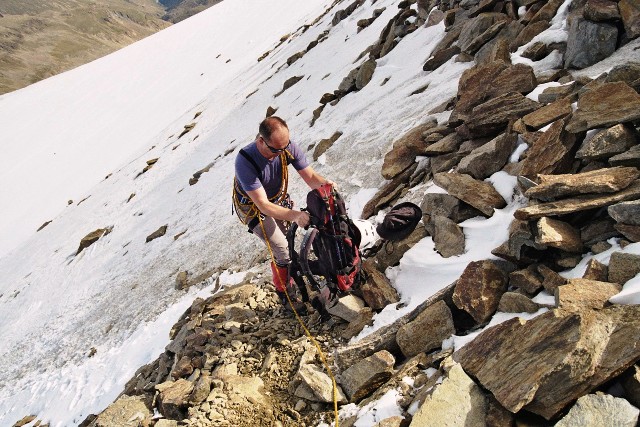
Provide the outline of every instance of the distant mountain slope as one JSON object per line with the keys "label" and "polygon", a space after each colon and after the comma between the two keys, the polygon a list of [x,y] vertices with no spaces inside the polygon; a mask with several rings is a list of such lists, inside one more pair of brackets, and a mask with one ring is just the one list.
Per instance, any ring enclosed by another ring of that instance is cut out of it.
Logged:
{"label": "distant mountain slope", "polygon": [[38,0],[4,0],[0,5],[0,85],[0,94],[16,90],[43,79],[86,63],[103,56],[167,27],[171,24],[161,19],[166,11],[161,5],[152,0],[53,0],[45,2]]}
{"label": "distant mountain slope", "polygon": [[160,3],[167,8],[167,13],[162,17],[167,21],[174,23],[179,22],[216,4],[221,2],[223,0],[160,0]]}

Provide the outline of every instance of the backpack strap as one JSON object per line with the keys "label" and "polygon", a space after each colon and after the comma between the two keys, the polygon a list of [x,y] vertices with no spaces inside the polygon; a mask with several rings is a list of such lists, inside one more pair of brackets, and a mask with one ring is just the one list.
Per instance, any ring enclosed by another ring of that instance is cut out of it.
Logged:
{"label": "backpack strap", "polygon": [[243,149],[242,149],[238,152],[253,166],[256,173],[259,177],[261,175],[259,166],[258,165],[254,159]]}

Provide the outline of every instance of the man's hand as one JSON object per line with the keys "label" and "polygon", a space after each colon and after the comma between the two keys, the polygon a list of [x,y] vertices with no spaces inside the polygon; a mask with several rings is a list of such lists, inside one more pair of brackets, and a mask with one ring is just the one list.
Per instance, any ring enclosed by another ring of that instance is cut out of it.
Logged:
{"label": "man's hand", "polygon": [[338,185],[332,181],[328,180],[327,179],[326,184],[327,184],[331,185],[334,190],[337,191],[339,190]]}
{"label": "man's hand", "polygon": [[295,216],[293,220],[298,226],[303,228],[308,226],[310,222],[310,216],[307,212],[299,211],[291,211],[294,212]]}

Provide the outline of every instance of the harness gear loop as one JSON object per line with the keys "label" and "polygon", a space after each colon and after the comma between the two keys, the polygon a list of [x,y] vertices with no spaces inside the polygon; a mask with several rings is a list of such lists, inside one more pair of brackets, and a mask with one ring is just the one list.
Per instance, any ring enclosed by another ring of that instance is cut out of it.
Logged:
{"label": "harness gear loop", "polygon": [[[335,427],[339,427],[339,416],[337,402],[337,384],[331,369],[320,346],[305,325],[295,308],[287,290],[286,285],[285,287],[284,293],[291,308],[296,318],[303,329],[306,335],[314,345],[318,351],[322,362],[328,374],[332,381],[332,388],[333,386],[332,394],[334,407]],[[273,263],[276,262],[266,231],[264,227],[262,217],[258,214],[258,218],[265,241]],[[287,277],[283,282],[282,277],[278,277],[281,283],[286,283]],[[279,269],[276,274],[280,275]]]}

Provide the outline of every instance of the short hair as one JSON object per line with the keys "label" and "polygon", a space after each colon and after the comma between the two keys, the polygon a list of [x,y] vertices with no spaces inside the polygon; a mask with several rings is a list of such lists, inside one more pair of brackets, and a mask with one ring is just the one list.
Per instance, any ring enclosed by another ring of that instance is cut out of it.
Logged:
{"label": "short hair", "polygon": [[273,132],[278,128],[281,127],[288,129],[287,123],[281,118],[277,116],[270,116],[265,119],[260,123],[259,128],[259,133],[265,140],[269,141]]}

